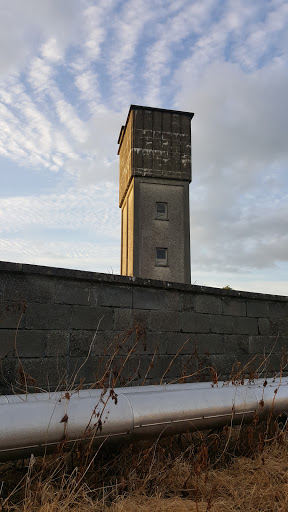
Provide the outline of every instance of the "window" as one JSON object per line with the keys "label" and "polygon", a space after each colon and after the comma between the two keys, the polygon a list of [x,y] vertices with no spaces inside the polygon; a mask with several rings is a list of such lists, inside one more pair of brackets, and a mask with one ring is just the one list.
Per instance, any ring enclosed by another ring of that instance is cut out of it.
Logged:
{"label": "window", "polygon": [[156,202],[156,219],[163,220],[168,220],[168,204],[164,202]]}
{"label": "window", "polygon": [[155,264],[158,266],[168,266],[168,252],[167,248],[156,248],[156,259]]}

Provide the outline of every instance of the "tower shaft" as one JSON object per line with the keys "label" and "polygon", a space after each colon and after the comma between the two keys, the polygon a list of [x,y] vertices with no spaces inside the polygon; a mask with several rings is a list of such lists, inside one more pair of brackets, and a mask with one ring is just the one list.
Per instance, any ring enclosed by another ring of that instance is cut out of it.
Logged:
{"label": "tower shaft", "polygon": [[187,283],[191,282],[190,259],[189,185],[191,181],[191,125],[192,113],[131,105],[125,126],[122,126],[118,142],[120,159],[119,192],[119,205],[122,211],[121,236],[121,274],[152,279],[156,279]]}

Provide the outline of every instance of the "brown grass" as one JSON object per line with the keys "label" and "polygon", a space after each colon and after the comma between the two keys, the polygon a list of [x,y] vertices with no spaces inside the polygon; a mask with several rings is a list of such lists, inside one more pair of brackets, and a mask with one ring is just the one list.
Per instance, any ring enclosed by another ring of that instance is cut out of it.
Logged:
{"label": "brown grass", "polygon": [[84,467],[81,458],[73,459],[71,454],[52,456],[13,463],[0,465],[1,512],[62,512],[67,511],[80,512],[128,512],[132,511],[151,512],[173,511],[218,512],[281,512],[288,512],[288,466],[286,433],[279,436],[274,425],[274,439],[263,444],[264,426],[225,428],[221,431],[182,435],[153,442],[144,441],[136,445],[111,446],[95,454],[90,453],[90,463]]}
{"label": "brown grass", "polygon": [[[142,441],[133,445],[128,444],[104,446],[97,452],[87,452],[87,447],[79,446],[72,452],[0,465],[0,512],[167,512],[288,512],[288,460],[287,456],[288,442],[286,427],[281,430],[277,423],[269,419],[269,424],[252,425],[181,435],[155,441]],[[117,386],[133,382],[138,370],[133,366],[125,381],[123,373],[128,360],[132,360],[136,345],[144,338],[145,331],[137,325],[135,333],[131,330],[118,339],[112,357],[100,364],[95,387]],[[255,378],[251,368],[237,365],[231,371],[230,381],[242,382],[245,377]],[[189,374],[189,367],[176,381],[184,382],[189,379],[201,380],[202,370],[209,370],[200,359],[195,348],[193,358],[199,360],[199,374]],[[73,389],[80,370],[87,361],[97,330],[86,359],[70,382],[69,389]],[[156,349],[143,380],[144,385],[158,353]],[[188,339],[172,359],[162,378],[166,378],[171,366],[185,345]],[[27,392],[31,383],[24,371],[22,387]],[[213,383],[217,382],[217,371],[210,367]]]}

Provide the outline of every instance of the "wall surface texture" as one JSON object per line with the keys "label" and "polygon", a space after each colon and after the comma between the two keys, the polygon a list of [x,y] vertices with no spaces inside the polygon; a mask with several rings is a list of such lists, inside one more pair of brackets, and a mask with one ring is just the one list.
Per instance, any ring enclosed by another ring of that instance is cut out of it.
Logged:
{"label": "wall surface texture", "polygon": [[0,262],[0,393],[10,393],[28,390],[50,389],[91,385],[112,385],[137,384],[175,381],[182,382],[185,376],[192,375],[188,380],[226,379],[271,374],[285,368],[288,343],[288,297],[257,294],[158,281],[145,280],[113,275],[4,262]]}

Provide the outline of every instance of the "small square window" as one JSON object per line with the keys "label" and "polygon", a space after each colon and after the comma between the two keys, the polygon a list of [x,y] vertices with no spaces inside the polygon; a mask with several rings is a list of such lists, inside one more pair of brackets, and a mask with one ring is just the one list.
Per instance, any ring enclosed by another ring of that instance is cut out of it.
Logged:
{"label": "small square window", "polygon": [[168,204],[164,202],[157,202],[156,205],[156,219],[164,220],[168,220]]}
{"label": "small square window", "polygon": [[168,252],[167,248],[156,248],[156,260],[155,264],[158,266],[167,266],[168,264]]}

